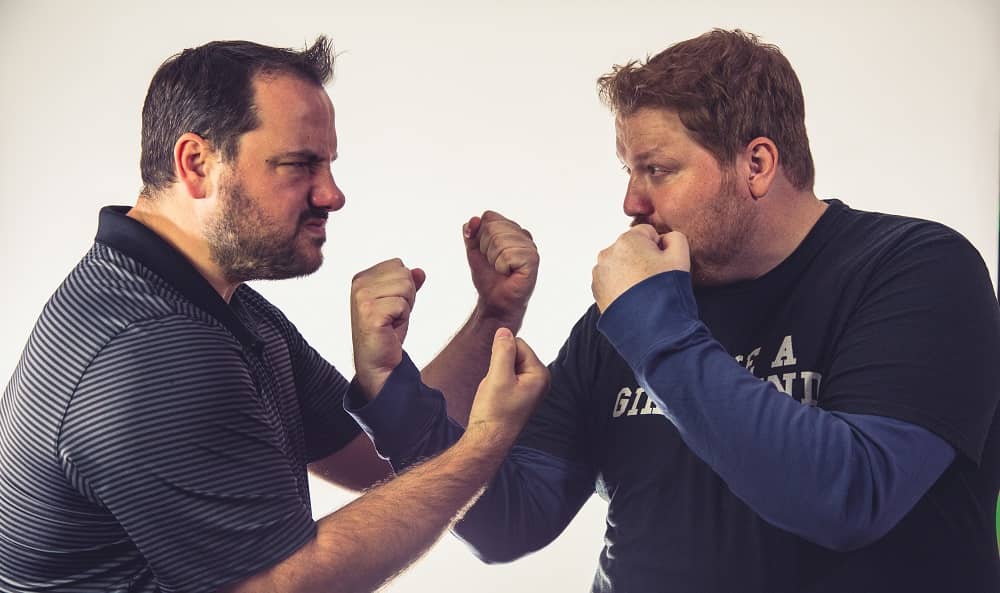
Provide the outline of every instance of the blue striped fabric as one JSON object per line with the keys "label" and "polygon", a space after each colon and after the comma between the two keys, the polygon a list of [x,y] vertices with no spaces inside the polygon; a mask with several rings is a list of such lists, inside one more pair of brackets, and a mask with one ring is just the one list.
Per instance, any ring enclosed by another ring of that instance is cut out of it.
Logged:
{"label": "blue striped fabric", "polygon": [[240,287],[228,305],[178,252],[119,208],[102,209],[97,242],[45,306],[0,403],[0,592],[211,591],[279,562],[314,536],[305,465],[346,445],[360,430],[340,405],[349,382],[318,355],[275,307],[247,286]]}

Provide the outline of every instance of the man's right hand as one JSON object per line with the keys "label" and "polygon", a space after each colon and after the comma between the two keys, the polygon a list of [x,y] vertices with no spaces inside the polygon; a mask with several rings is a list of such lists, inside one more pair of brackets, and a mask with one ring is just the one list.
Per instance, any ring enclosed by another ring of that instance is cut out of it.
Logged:
{"label": "man's right hand", "polygon": [[357,383],[369,399],[376,397],[392,370],[402,361],[402,345],[408,329],[409,317],[414,304],[416,293],[425,280],[425,273],[419,268],[407,269],[398,258],[382,262],[355,275],[352,282],[351,295],[351,313],[352,335]]}
{"label": "man's right hand", "polygon": [[471,410],[466,434],[473,433],[480,435],[505,451],[515,440],[549,386],[549,371],[524,341],[515,337],[508,328],[499,328],[494,337],[489,370],[479,385]]}

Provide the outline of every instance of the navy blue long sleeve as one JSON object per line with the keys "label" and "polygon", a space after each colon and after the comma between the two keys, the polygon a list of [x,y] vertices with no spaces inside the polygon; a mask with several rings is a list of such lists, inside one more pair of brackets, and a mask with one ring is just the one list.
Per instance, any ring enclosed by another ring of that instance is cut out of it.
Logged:
{"label": "navy blue long sleeve", "polygon": [[[733,359],[712,337],[698,317],[689,273],[677,271],[657,275],[636,285],[612,303],[599,320],[598,327],[634,371],[639,382],[681,434],[686,445],[724,479],[733,492],[768,522],[831,549],[849,550],[873,542],[892,528],[913,506],[955,458],[952,447],[932,432],[907,422],[880,416],[838,413],[800,404],[765,381],[759,380]],[[786,488],[790,476],[796,487]]]}
{"label": "navy blue long sleeve", "polygon": [[[457,536],[471,545],[478,556],[486,562],[506,562],[543,547],[559,535],[593,492],[593,478],[586,468],[533,448],[515,445],[481,497],[454,529]],[[393,371],[377,397],[368,403],[364,401],[353,384],[345,405],[372,440],[381,456],[389,461],[397,472],[421,460],[432,456],[447,448],[461,437],[463,429],[446,415],[446,403],[441,393],[420,382],[419,372],[405,352],[403,360]]]}

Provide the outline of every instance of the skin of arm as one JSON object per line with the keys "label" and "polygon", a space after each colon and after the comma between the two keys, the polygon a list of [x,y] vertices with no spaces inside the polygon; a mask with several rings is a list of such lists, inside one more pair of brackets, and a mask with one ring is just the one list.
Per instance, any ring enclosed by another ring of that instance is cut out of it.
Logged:
{"label": "skin of arm", "polygon": [[474,285],[479,296],[474,310],[469,319],[447,345],[422,371],[422,379],[424,383],[439,390],[445,395],[449,416],[461,425],[466,425],[477,384],[485,374],[490,360],[490,345],[492,337],[498,328],[505,327],[516,333],[520,328],[536,281],[539,263],[539,255],[530,233],[516,223],[495,212],[487,211],[480,217],[473,217],[462,227],[466,253]]}
{"label": "skin of arm", "polygon": [[308,469],[310,473],[328,482],[352,491],[361,491],[393,475],[392,466],[379,457],[370,439],[364,433],[360,433],[341,449],[308,465]]}
{"label": "skin of arm", "polygon": [[374,488],[345,507],[319,521],[315,538],[279,564],[225,589],[225,593],[298,592],[316,591],[353,593],[376,590],[425,552],[480,494],[501,462],[548,385],[548,371],[524,342],[515,338],[509,330],[501,329],[496,334],[489,371],[480,384],[466,431],[456,444],[439,455]]}
{"label": "skin of arm", "polygon": [[[480,217],[473,217],[462,227],[465,250],[474,285],[479,296],[474,310],[469,319],[447,345],[422,371],[422,381],[445,394],[449,416],[463,426],[467,424],[477,386],[486,373],[490,362],[492,340],[497,330],[503,326],[515,333],[520,329],[537,276],[539,256],[530,234],[516,223],[495,212],[487,211]],[[355,361],[359,380],[371,383],[363,386],[365,393],[376,394],[401,358],[401,345],[416,294],[427,276],[420,268],[407,269],[399,258],[382,262],[357,274],[352,283],[352,324],[362,330],[354,334]],[[357,492],[392,475],[392,467],[379,457],[366,435],[360,435],[340,450],[309,465],[310,472],[326,481]],[[373,328],[386,319],[392,319],[399,336]],[[382,348],[384,338],[391,343],[389,348]],[[381,318],[372,324],[372,316]],[[366,351],[374,354],[366,358]]]}

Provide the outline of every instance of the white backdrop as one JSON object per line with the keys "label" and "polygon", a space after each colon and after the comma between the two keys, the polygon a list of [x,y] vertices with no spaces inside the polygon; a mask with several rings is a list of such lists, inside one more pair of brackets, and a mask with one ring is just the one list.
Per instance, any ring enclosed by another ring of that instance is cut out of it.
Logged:
{"label": "white backdrop", "polygon": [[[340,1],[163,3],[0,0],[0,277],[4,278],[0,326],[0,375],[6,382],[43,302],[92,241],[101,204],[132,204],[140,184],[138,169],[140,109],[148,81],[160,62],[181,49],[216,39],[249,39],[274,45],[301,47],[322,32],[331,36],[340,54],[331,93],[337,111],[341,158],[333,170],[347,197],[347,206],[330,219],[326,266],[311,278],[257,286],[283,309],[318,350],[351,375],[347,295],[352,273],[392,256],[427,270],[428,279],[418,299],[407,347],[418,364],[428,361],[470,311],[474,295],[465,265],[459,228],[468,217],[488,208],[499,210],[533,231],[542,255],[541,278],[522,334],[546,361],[554,356],[572,324],[590,302],[590,271],[595,255],[627,225],[620,206],[626,181],[615,158],[612,120],[596,98],[594,80],[613,64],[648,55],[714,27],[745,28],[780,46],[801,75],[820,197],[840,197],[853,207],[914,215],[944,222],[965,234],[981,250],[996,283],[1000,117],[1000,10],[995,0],[844,0],[834,3],[781,0],[707,2],[651,1]],[[513,565],[486,567],[448,535],[390,591],[587,591],[603,539],[603,503],[595,497],[555,545]],[[314,511],[320,516],[342,505],[350,496],[314,483]]]}

